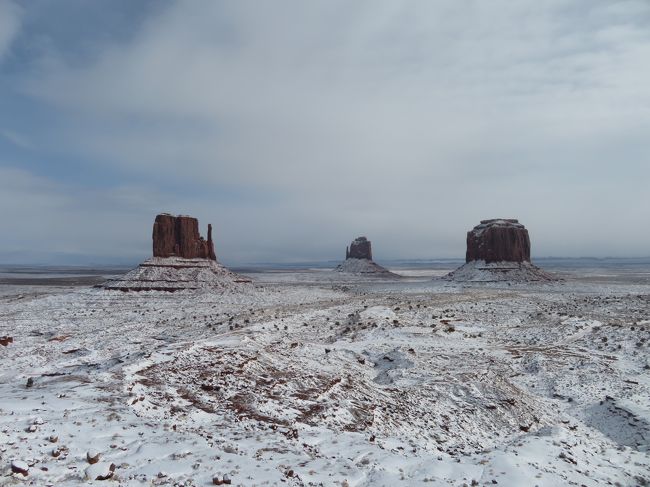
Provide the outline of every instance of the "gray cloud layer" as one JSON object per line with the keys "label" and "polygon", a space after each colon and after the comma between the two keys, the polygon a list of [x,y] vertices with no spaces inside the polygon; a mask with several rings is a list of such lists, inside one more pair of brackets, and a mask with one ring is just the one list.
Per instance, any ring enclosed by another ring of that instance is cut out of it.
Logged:
{"label": "gray cloud layer", "polygon": [[[60,121],[36,141],[41,147],[84,160],[89,172],[101,167],[120,175],[121,181],[87,207],[78,195],[54,183],[33,202],[40,175],[18,173],[28,180],[14,196],[25,201],[13,233],[26,234],[44,218],[55,221],[48,198],[57,201],[65,191],[65,222],[50,234],[59,248],[103,253],[107,244],[117,256],[148,250],[149,224],[156,209],[194,214],[217,225],[217,243],[224,257],[233,261],[337,258],[351,238],[365,233],[375,242],[376,254],[385,258],[462,256],[465,232],[484,217],[517,217],[530,229],[535,255],[650,255],[650,198],[646,189],[650,176],[650,63],[650,4],[644,1],[447,1],[437,2],[174,2],[151,13],[129,39],[104,39],[89,59],[70,59],[62,50],[44,48],[14,80],[20,93],[55,111]],[[91,232],[81,241],[68,238],[67,227],[79,217]],[[8,50],[14,22],[0,29],[0,55]],[[107,236],[92,218],[89,208],[116,225]]]}

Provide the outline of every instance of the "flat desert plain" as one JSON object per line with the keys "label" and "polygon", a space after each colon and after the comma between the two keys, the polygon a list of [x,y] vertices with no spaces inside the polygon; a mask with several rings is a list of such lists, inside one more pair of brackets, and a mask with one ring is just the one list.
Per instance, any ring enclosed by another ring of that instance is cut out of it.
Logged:
{"label": "flat desert plain", "polygon": [[254,282],[217,290],[123,292],[92,287],[83,279],[22,281],[6,279],[0,287],[0,462],[0,485],[70,486],[84,485],[401,486],[427,485],[476,486],[642,486],[650,484],[650,272],[591,268],[564,269],[556,283],[457,283],[440,280],[441,270],[392,269],[401,279],[356,277],[321,269],[248,271]]}

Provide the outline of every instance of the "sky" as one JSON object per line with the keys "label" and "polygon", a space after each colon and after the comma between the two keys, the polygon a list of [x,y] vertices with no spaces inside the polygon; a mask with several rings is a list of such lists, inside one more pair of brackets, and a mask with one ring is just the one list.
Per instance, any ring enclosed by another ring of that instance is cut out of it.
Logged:
{"label": "sky", "polygon": [[198,216],[203,234],[212,222],[218,259],[226,263],[291,262],[341,259],[351,239],[366,234],[378,260],[464,257],[466,232],[486,218],[518,218],[530,231],[533,256],[650,256],[650,0],[577,0],[461,0],[255,1],[0,0],[0,207],[5,211],[0,233],[0,263],[55,263],[136,262],[151,255],[151,226],[157,212]]}

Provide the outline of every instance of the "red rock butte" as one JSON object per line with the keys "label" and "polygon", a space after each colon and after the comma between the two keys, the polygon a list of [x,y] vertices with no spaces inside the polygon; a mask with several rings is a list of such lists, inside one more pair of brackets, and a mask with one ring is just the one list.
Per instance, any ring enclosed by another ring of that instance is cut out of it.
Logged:
{"label": "red rock butte", "polygon": [[200,236],[198,219],[188,216],[175,216],[168,214],[158,214],[153,225],[153,257],[180,257],[189,259],[198,258],[217,260],[212,239],[212,225],[208,225],[207,240]]}
{"label": "red rock butte", "polygon": [[351,258],[372,260],[372,250],[371,243],[365,236],[361,236],[352,241],[350,246],[346,248],[346,259],[351,259]]}
{"label": "red rock butte", "polygon": [[467,234],[467,241],[466,262],[483,260],[487,263],[496,262],[530,262],[530,241],[527,229],[515,219],[484,219]]}

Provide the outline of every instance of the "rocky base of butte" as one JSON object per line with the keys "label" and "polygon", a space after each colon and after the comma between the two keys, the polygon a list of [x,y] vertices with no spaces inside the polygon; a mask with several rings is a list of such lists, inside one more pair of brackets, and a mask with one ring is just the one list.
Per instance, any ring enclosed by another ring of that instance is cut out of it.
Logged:
{"label": "rocky base of butte", "polygon": [[515,219],[491,219],[482,221],[467,234],[467,240],[466,263],[446,276],[445,279],[457,281],[487,282],[502,281],[522,282],[533,281],[549,281],[555,278],[530,262],[530,241],[527,229]]}
{"label": "rocky base of butte", "polygon": [[153,244],[153,258],[146,260],[135,269],[120,277],[109,281],[101,287],[107,289],[125,291],[167,291],[172,292],[181,290],[208,289],[223,291],[240,289],[242,285],[248,285],[252,280],[231,272],[217,261],[212,238],[212,227],[208,224],[208,240],[199,235],[198,219],[187,216],[174,216],[167,214],[158,214],[155,219],[152,236]]}
{"label": "rocky base of butte", "polygon": [[375,263],[372,259],[372,247],[371,243],[366,237],[362,236],[355,239],[346,250],[346,260],[335,268],[335,271],[349,274],[396,278],[400,276],[391,272],[387,269]]}

